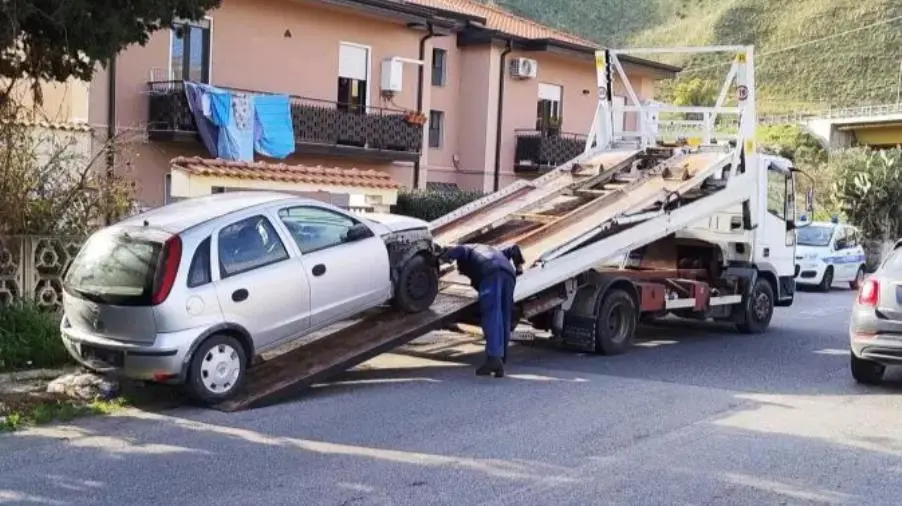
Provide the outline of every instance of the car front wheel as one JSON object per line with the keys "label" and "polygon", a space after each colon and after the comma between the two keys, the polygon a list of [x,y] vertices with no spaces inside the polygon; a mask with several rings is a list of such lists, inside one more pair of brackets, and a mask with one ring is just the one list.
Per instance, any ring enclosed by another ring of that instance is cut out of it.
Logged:
{"label": "car front wheel", "polygon": [[393,302],[396,308],[409,313],[417,313],[428,309],[434,301],[438,293],[439,277],[437,266],[427,258],[426,254],[418,254],[410,259],[402,268],[398,277]]}

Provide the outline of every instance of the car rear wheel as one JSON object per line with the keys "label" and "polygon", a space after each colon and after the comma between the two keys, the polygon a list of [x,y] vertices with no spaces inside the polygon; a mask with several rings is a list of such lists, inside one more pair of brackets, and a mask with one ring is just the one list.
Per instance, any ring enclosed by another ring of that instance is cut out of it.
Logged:
{"label": "car rear wheel", "polygon": [[224,401],[232,397],[239,389],[244,382],[247,362],[245,350],[236,338],[225,335],[214,335],[202,343],[195,352],[191,359],[187,384],[188,392],[193,398],[202,403],[208,405]]}
{"label": "car rear wheel", "polygon": [[876,385],[881,383],[884,375],[885,368],[882,364],[857,357],[851,353],[851,372],[853,377],[858,383],[870,385]]}
{"label": "car rear wheel", "polygon": [[428,260],[425,254],[418,254],[410,259],[402,268],[398,278],[395,295],[393,302],[396,308],[409,313],[417,313],[428,309],[434,301],[438,292],[439,277],[437,266]]}
{"label": "car rear wheel", "polygon": [[861,286],[864,280],[865,274],[864,266],[860,266],[853,281],[849,283],[851,290],[858,290]]}

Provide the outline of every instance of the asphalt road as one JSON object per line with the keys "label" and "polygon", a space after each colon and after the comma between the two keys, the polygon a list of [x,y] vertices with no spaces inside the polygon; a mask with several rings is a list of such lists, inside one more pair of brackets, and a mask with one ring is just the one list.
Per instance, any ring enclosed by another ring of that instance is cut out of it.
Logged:
{"label": "asphalt road", "polygon": [[679,325],[641,330],[643,342],[627,355],[606,358],[525,346],[516,347],[506,380],[480,379],[472,374],[480,344],[427,338],[406,355],[383,355],[369,365],[373,368],[349,373],[342,381],[318,388],[298,401],[249,412],[229,414],[184,408],[159,414],[137,412],[0,437],[0,503],[39,504],[391,505],[468,504],[554,505],[789,504],[899,504],[902,493],[902,387],[863,388],[849,378],[846,327],[852,292],[840,289],[829,294],[800,293],[795,307],[778,310],[771,331],[765,336],[740,336],[717,326]]}

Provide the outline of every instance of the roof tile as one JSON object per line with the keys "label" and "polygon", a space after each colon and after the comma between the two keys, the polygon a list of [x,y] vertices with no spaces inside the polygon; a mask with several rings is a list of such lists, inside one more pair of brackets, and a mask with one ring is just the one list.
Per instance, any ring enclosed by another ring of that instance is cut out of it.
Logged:
{"label": "roof tile", "polygon": [[497,6],[484,4],[473,0],[406,0],[408,3],[485,18],[487,28],[500,31],[507,34],[528,39],[550,39],[582,46],[594,48],[601,47],[593,42],[559,30],[554,29],[518,15]]}
{"label": "roof tile", "polygon": [[322,185],[386,189],[395,189],[400,186],[386,173],[369,169],[345,168],[298,165],[289,165],[282,163],[252,162],[233,161],[198,157],[176,157],[169,162],[172,167],[195,175],[233,178],[238,179],[269,181]]}

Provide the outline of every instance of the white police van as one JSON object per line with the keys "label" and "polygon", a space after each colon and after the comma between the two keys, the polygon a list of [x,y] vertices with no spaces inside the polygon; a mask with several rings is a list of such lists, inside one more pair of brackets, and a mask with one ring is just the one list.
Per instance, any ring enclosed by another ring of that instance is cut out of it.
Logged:
{"label": "white police van", "polygon": [[[860,234],[857,228],[846,224],[840,224],[835,216],[828,222],[811,222],[807,224],[801,223],[796,230],[796,259],[797,267],[796,284],[806,286],[815,286],[820,291],[827,292],[835,282],[848,282],[851,288],[857,289],[865,277],[865,253],[860,240]],[[806,218],[801,216],[800,223]]]}

